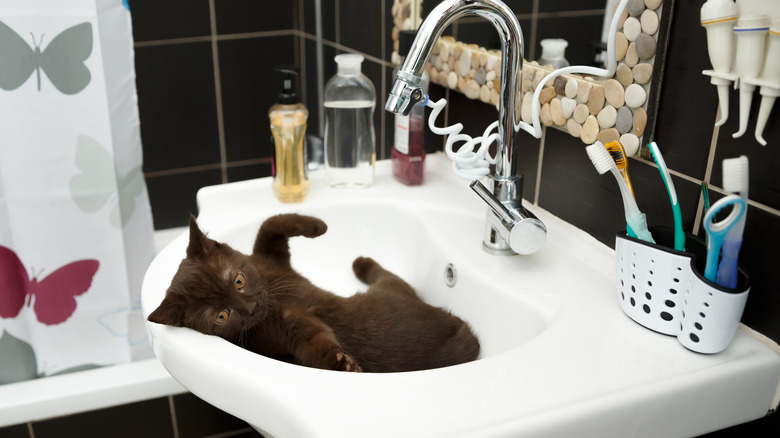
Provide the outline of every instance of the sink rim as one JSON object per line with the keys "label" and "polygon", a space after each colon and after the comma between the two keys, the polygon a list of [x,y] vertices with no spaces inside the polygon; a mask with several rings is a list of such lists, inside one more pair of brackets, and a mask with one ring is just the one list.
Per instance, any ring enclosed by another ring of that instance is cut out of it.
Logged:
{"label": "sink rim", "polygon": [[[577,258],[596,280],[575,292],[560,290],[561,304],[545,330],[518,348],[471,363],[429,371],[387,374],[363,374],[339,373],[302,367],[280,368],[281,363],[263,362],[263,368],[279,374],[263,383],[273,391],[274,401],[245,389],[255,383],[229,378],[224,389],[244,392],[243,402],[220,399],[186,360],[188,352],[182,345],[161,347],[157,337],[167,330],[185,330],[147,323],[156,353],[175,378],[191,391],[219,407],[254,424],[259,404],[265,404],[267,423],[258,429],[284,436],[365,436],[367,426],[375,425],[377,436],[408,432],[410,427],[424,436],[463,436],[512,435],[551,436],[575,431],[584,436],[604,429],[598,422],[631,431],[642,425],[653,432],[674,426],[676,434],[697,435],[703,427],[724,427],[764,415],[768,407],[776,406],[770,386],[780,381],[780,356],[742,328],[729,348],[719,355],[705,356],[687,351],[672,338],[649,332],[620,312],[614,293],[614,252],[580,230],[535,207],[528,206],[549,228],[548,242],[541,252],[574,247],[589,254]],[[386,199],[402,199],[411,204],[432,202],[423,194],[435,192],[439,202],[456,202],[457,208],[485,210],[478,201],[454,189],[459,181],[450,176],[448,160],[438,153],[427,158],[426,186],[419,190],[383,185],[381,178],[389,178],[389,162],[378,162],[376,192],[381,192]],[[273,204],[269,178],[204,189],[197,195],[204,224],[221,222],[218,200],[226,190],[247,192],[256,198],[259,193],[265,202],[253,201],[250,215],[262,210],[255,204]],[[685,409],[707,419],[701,399],[713,399],[725,388],[744,399],[731,406],[716,406],[715,422],[679,424],[673,421],[660,422],[655,418],[662,413],[673,417],[686,402]],[[313,205],[334,194],[314,172],[309,202]],[[497,270],[514,269],[512,257],[502,258],[474,253],[474,257],[490,257]],[[347,415],[333,417],[334,412],[321,409],[334,403],[334,398],[350,406]],[[250,364],[271,360],[240,350],[253,357],[235,366],[250,374]],[[629,415],[639,402],[655,408],[639,419]],[[409,401],[404,390],[427,388]],[[341,192],[343,199],[359,200],[364,194]],[[760,397],[748,397],[747,387],[763,389]],[[394,423],[389,425],[383,411],[395,412]],[[719,387],[703,386],[702,382],[718,382]],[[217,351],[220,343],[236,348],[215,337]],[[361,403],[348,395],[361,394]],[[522,262],[533,264],[533,257]]]}

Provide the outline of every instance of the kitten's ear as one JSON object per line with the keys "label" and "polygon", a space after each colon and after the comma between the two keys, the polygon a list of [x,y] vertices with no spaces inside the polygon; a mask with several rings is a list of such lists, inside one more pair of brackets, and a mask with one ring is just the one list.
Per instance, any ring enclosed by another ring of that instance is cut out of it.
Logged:
{"label": "kitten's ear", "polygon": [[194,216],[190,215],[189,229],[190,233],[189,238],[189,242],[186,253],[187,253],[187,257],[195,257],[208,254],[210,252],[216,247],[217,243],[213,240],[208,238],[199,228]]}
{"label": "kitten's ear", "polygon": [[167,295],[158,308],[151,313],[147,319],[151,322],[179,327],[183,327],[184,315],[184,307],[183,303],[178,303],[175,299]]}

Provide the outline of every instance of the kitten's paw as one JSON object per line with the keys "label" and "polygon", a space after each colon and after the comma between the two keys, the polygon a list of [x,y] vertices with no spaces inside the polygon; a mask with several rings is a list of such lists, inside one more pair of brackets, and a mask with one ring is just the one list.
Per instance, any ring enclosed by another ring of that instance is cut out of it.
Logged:
{"label": "kitten's paw", "polygon": [[334,365],[332,369],[337,371],[358,372],[362,372],[361,368],[350,356],[345,353],[339,351],[335,355],[335,361]]}
{"label": "kitten's paw", "polygon": [[300,220],[297,225],[298,225],[298,235],[301,235],[310,238],[318,237],[326,232],[328,227],[327,227],[326,223],[319,219],[313,217],[307,216],[298,216]]}
{"label": "kitten's paw", "polygon": [[372,259],[367,257],[357,257],[353,262],[353,270],[357,278],[363,282],[367,284],[371,284],[373,282],[370,275],[372,270],[376,268],[382,269],[380,265]]}

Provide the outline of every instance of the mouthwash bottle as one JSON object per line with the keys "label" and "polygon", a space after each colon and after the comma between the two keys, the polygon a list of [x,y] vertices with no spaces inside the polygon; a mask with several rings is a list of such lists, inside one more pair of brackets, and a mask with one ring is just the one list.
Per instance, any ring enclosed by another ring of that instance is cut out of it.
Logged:
{"label": "mouthwash bottle", "polygon": [[[405,116],[399,113],[395,115],[394,143],[391,152],[391,159],[393,175],[399,181],[407,185],[421,185],[424,181],[424,167],[425,153],[424,146],[425,106],[419,103],[412,107],[409,115]],[[402,64],[414,40],[416,31],[401,31],[399,35],[399,52]],[[424,93],[428,93],[429,79],[428,72],[424,70],[420,85]]]}

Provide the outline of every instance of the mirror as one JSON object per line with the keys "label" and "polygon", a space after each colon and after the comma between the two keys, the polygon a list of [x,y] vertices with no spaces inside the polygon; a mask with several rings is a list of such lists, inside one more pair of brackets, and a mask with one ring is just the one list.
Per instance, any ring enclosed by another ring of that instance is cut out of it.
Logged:
{"label": "mirror", "polygon": [[[540,119],[545,126],[567,131],[587,145],[599,140],[605,143],[619,139],[630,156],[644,154],[640,147],[652,140],[659,93],[663,60],[673,0],[630,1],[622,15],[616,39],[617,70],[612,78],[591,78],[574,75],[561,76],[546,84],[541,103]],[[619,0],[503,0],[517,16],[524,35],[526,61],[542,57],[542,40],[558,38],[568,41],[563,55],[571,65],[604,66],[608,27]],[[498,35],[491,23],[479,17],[471,17],[456,21],[446,29],[429,62],[429,72],[433,83],[464,93],[467,97],[496,105],[498,80],[491,71],[496,63],[495,56],[500,59]],[[416,29],[424,16],[442,0],[395,0],[392,11],[393,17],[394,62],[400,59],[397,54],[398,31]],[[526,97],[553,68],[533,61],[523,64],[523,91]],[[467,50],[473,66],[467,69],[459,59]],[[530,101],[523,119],[530,123]],[[549,47],[543,50],[549,55]]]}

